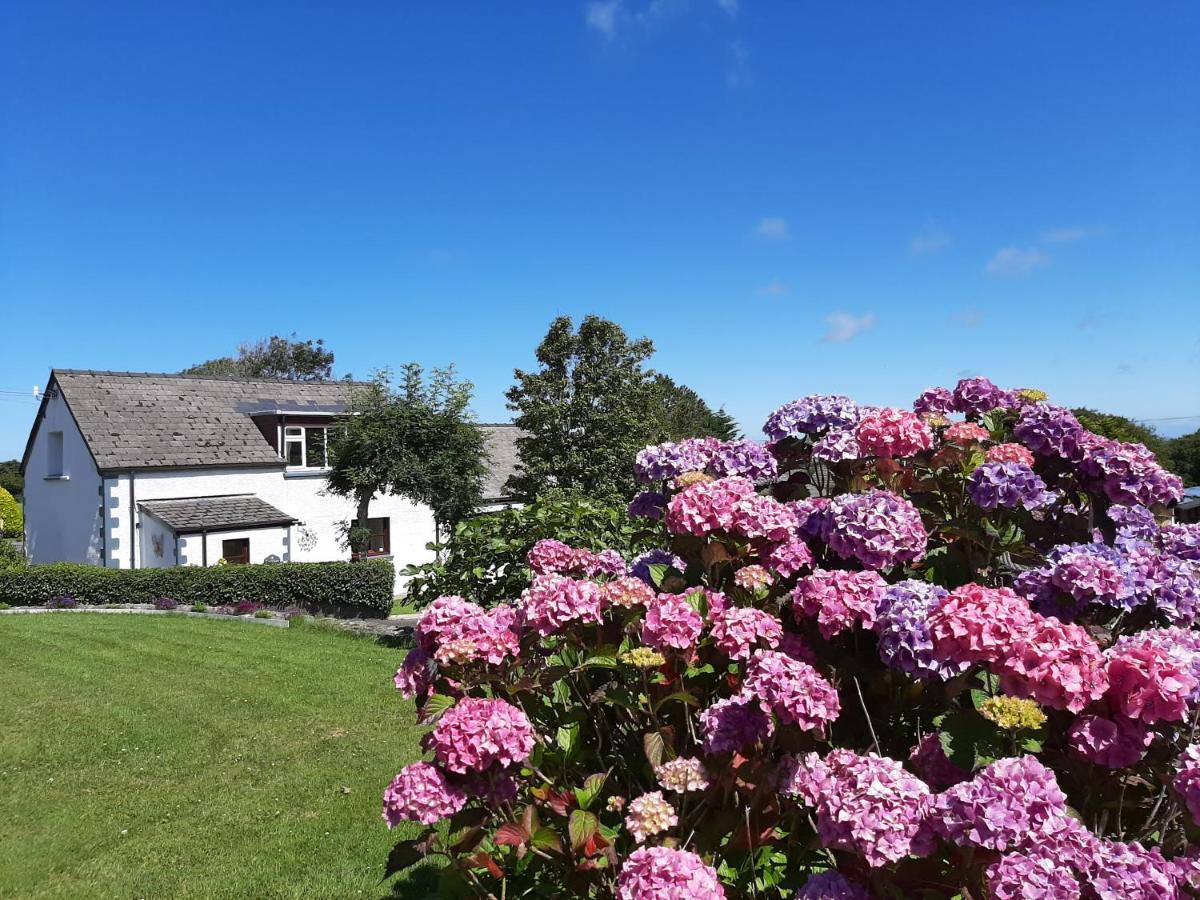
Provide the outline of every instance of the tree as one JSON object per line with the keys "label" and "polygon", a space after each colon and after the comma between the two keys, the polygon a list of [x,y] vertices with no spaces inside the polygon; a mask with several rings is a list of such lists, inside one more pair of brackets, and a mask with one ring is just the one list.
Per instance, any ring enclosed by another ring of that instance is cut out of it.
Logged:
{"label": "tree", "polygon": [[1200,485],[1200,429],[1195,432],[1168,440],[1170,457],[1173,470],[1183,478],[1186,486]]}
{"label": "tree", "polygon": [[576,331],[570,317],[556,317],[535,353],[541,368],[534,372],[515,370],[516,383],[506,394],[509,409],[517,413],[515,421],[524,434],[516,441],[521,463],[507,485],[512,494],[533,499],[554,492],[585,496],[605,503],[627,499],[634,489],[631,461],[639,450],[662,432],[654,417],[655,393],[652,374],[642,366],[653,352],[653,342],[644,338],[631,341],[618,324],[589,314]]}
{"label": "tree", "polygon": [[276,378],[294,381],[325,381],[331,379],[335,355],[325,348],[323,339],[299,341],[294,334],[290,337],[275,336],[240,345],[237,357],[221,357],[207,361],[183,370],[180,374],[228,377],[263,378]]}
{"label": "tree", "polygon": [[454,366],[432,370],[428,382],[419,364],[404,365],[399,385],[394,387],[390,371],[380,371],[369,384],[352,387],[347,413],[339,418],[330,442],[331,470],[326,478],[330,492],[355,499],[356,517],[347,527],[347,542],[355,552],[361,551],[367,533],[369,500],[377,493],[397,494],[431,507],[440,534],[474,511],[481,501],[486,464],[483,433],[476,427],[469,406],[473,387],[470,382],[457,380]]}
{"label": "tree", "polygon": [[22,537],[24,532],[23,509],[10,492],[0,487],[0,537]]}
{"label": "tree", "polygon": [[1170,442],[1163,438],[1153,429],[1127,417],[1086,408],[1079,408],[1071,410],[1085,429],[1101,436],[1127,443],[1141,443],[1157,455],[1160,465],[1169,470],[1173,471]]}
{"label": "tree", "polygon": [[8,460],[0,463],[0,488],[6,490],[19,500],[23,497],[24,480],[20,469],[21,463],[19,459]]}
{"label": "tree", "polygon": [[724,440],[734,440],[740,438],[740,430],[735,420],[723,408],[715,411],[693,390],[660,373],[655,376],[652,383],[654,389],[655,417],[663,432],[662,439],[676,441],[691,437],[714,437]]}

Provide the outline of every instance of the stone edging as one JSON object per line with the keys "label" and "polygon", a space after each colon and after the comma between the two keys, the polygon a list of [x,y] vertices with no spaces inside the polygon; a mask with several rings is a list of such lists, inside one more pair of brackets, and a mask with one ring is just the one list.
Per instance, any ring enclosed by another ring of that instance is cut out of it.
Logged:
{"label": "stone edging", "polygon": [[86,607],[65,609],[40,607],[13,607],[0,611],[0,615],[66,613],[109,614],[125,614],[177,616],[204,618],[227,621],[246,621],[279,628],[290,628],[290,620],[275,617],[267,618],[257,618],[251,615],[237,616],[224,614],[183,610],[165,610],[129,608]]}

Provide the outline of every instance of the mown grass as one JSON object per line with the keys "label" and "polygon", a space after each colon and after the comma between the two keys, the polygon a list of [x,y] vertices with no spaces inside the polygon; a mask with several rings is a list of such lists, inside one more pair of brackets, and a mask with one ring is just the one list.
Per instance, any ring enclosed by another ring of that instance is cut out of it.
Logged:
{"label": "mown grass", "polygon": [[[315,627],[271,628],[255,624],[166,616],[52,614],[0,618],[0,897],[380,897],[391,891],[378,883],[387,851],[400,834],[387,832],[378,813],[382,789],[399,767],[420,755],[411,710],[389,687],[399,653],[366,639]],[[426,890],[414,885],[396,888],[400,896],[423,896]]]}

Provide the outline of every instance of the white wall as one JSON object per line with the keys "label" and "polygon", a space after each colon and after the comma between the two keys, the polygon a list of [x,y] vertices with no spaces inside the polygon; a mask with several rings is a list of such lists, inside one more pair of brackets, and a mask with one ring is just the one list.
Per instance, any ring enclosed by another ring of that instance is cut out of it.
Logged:
{"label": "white wall", "polygon": [[[64,561],[97,564],[103,563],[101,515],[100,475],[73,418],[60,394],[46,400],[43,419],[38,426],[25,472],[24,506],[27,554],[34,563]],[[63,432],[63,478],[54,478],[48,468],[49,434],[57,431]]]}
{"label": "white wall", "polygon": [[[146,568],[164,568],[178,564],[176,548],[176,537],[172,529],[153,516],[144,513],[139,517],[140,549],[141,567]],[[158,552],[156,552],[155,541],[159,541]]]}
{"label": "white wall", "polygon": [[276,557],[276,561],[289,561],[287,527],[272,527],[263,529],[211,532],[207,534],[207,558],[204,549],[205,536],[199,533],[180,536],[180,564],[201,566],[206,558],[209,566],[215,565],[222,557],[223,540],[246,538],[250,541],[250,563],[262,563],[272,556]]}

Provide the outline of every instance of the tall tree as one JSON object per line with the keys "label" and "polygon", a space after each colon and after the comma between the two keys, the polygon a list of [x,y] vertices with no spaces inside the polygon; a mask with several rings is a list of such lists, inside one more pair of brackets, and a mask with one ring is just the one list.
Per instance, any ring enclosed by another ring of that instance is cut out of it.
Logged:
{"label": "tall tree", "polygon": [[1175,472],[1183,478],[1186,486],[1193,486],[1200,485],[1200,429],[1189,434],[1168,440],[1170,452],[1171,463]]}
{"label": "tall tree", "polygon": [[1161,465],[1174,472],[1171,456],[1171,444],[1151,428],[1127,417],[1086,408],[1077,408],[1072,410],[1079,422],[1088,430],[1094,433],[1111,439],[1129,443],[1141,443],[1156,454]]}
{"label": "tall tree", "polygon": [[676,441],[691,437],[715,437],[725,441],[740,438],[740,430],[735,420],[723,408],[715,411],[691,388],[678,384],[668,376],[659,373],[653,378],[654,398],[654,416],[662,431],[662,439]]}
{"label": "tall tree", "polygon": [[635,453],[661,433],[655,420],[653,374],[643,367],[654,350],[649,339],[631,340],[618,324],[590,314],[575,329],[570,317],[556,317],[535,353],[540,368],[533,372],[515,371],[516,384],[507,392],[508,407],[516,413],[515,423],[524,431],[517,443],[521,463],[507,485],[514,495],[531,498],[558,492],[611,501],[627,498],[633,490],[632,463]]}
{"label": "tall tree", "polygon": [[404,366],[397,386],[388,370],[380,371],[369,384],[353,386],[347,413],[340,418],[330,440],[331,470],[326,479],[330,492],[355,499],[356,520],[347,526],[347,539],[352,550],[360,551],[368,534],[369,500],[377,493],[397,494],[431,507],[439,530],[449,529],[479,506],[486,467],[483,433],[476,427],[469,407],[473,385],[457,378],[454,366],[432,370],[427,380],[420,366],[412,362]]}
{"label": "tall tree", "polygon": [[0,487],[8,491],[16,498],[20,500],[23,494],[24,480],[20,470],[21,460],[14,459],[0,462]]}
{"label": "tall tree", "polygon": [[323,381],[331,379],[335,355],[325,347],[323,339],[300,341],[294,334],[289,337],[275,336],[241,344],[236,357],[218,357],[185,369],[180,374],[254,378],[277,378],[295,381]]}

